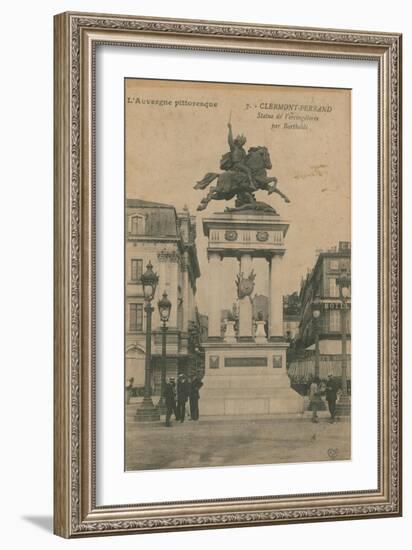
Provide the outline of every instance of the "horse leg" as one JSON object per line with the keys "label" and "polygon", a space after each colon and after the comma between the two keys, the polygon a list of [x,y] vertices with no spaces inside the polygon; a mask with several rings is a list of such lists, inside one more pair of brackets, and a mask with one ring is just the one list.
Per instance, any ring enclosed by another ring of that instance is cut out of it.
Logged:
{"label": "horse leg", "polygon": [[290,203],[290,199],[276,187],[275,186],[271,192],[275,192],[276,193],[282,197],[286,203]]}
{"label": "horse leg", "polygon": [[211,187],[209,190],[208,194],[203,198],[202,197],[201,202],[198,207],[197,210],[200,211],[204,210],[212,199],[214,199],[213,193],[214,194],[216,190],[216,187]]}
{"label": "horse leg", "polygon": [[[277,188],[277,181],[278,181],[276,177],[272,177],[274,178],[268,178],[266,182],[267,184],[267,188],[269,195],[273,193],[277,193],[279,195],[288,203],[290,202],[290,199],[283,193]],[[268,184],[273,183],[273,186]]]}

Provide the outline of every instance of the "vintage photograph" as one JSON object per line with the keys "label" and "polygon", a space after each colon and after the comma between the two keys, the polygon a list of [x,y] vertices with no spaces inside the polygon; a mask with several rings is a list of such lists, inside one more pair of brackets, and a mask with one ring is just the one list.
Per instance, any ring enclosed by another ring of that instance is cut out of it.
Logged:
{"label": "vintage photograph", "polygon": [[344,89],[126,78],[124,87],[125,144],[124,289],[125,471],[345,460],[351,460],[351,90]]}

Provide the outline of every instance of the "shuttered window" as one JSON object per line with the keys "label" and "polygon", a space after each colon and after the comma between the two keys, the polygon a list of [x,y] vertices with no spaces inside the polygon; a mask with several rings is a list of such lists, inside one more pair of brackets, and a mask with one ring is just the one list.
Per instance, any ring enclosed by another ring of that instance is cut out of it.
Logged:
{"label": "shuttered window", "polygon": [[131,262],[131,280],[135,282],[140,281],[143,271],[143,260],[141,259],[132,259]]}
{"label": "shuttered window", "polygon": [[335,332],[337,332],[341,330],[341,311],[339,310],[332,310],[329,312],[330,324],[330,331]]}
{"label": "shuttered window", "polygon": [[130,331],[141,331],[143,327],[143,305],[138,303],[130,303]]}
{"label": "shuttered window", "polygon": [[134,235],[140,235],[144,234],[144,218],[145,217],[136,215],[131,218],[131,233]]}

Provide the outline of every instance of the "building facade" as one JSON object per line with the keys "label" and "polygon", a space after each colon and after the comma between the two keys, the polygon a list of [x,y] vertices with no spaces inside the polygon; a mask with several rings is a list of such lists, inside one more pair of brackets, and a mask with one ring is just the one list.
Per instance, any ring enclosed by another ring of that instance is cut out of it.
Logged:
{"label": "building facade", "polygon": [[135,386],[143,386],[145,377],[146,327],[143,292],[141,277],[150,261],[159,278],[155,296],[152,302],[154,310],[152,316],[152,389],[154,394],[160,394],[162,360],[161,356],[162,344],[161,323],[157,303],[165,291],[172,305],[166,336],[167,348],[167,376],[176,376],[181,372],[190,373],[201,368],[201,358],[199,354],[199,346],[201,334],[199,316],[196,306],[196,282],[200,274],[196,245],[196,233],[195,218],[186,210],[178,214],[173,206],[134,199],[127,199],[126,204],[125,229],[125,367],[126,380],[133,377]]}
{"label": "building facade", "polygon": [[[342,309],[343,305],[337,280],[343,273],[350,277],[351,265],[351,249],[350,242],[339,242],[338,246],[326,251],[320,251],[315,264],[313,268],[302,282],[299,298],[301,309],[299,328],[295,341],[295,354],[291,356],[292,360],[289,371],[291,375],[306,375],[313,374],[316,331],[319,335],[320,373],[322,379],[331,371],[336,377],[341,375],[342,343]],[[349,295],[347,302],[346,321],[346,328],[348,363],[349,370],[348,377],[350,379],[351,329],[351,319],[350,310],[351,300]],[[313,313],[315,305],[320,311],[319,319],[315,319]]]}

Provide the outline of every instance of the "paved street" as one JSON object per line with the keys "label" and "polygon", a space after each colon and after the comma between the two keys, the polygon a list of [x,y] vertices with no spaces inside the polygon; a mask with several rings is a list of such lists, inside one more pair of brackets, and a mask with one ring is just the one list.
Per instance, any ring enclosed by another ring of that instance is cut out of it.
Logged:
{"label": "paved street", "polygon": [[284,463],[350,459],[350,419],[343,419],[334,425],[327,422],[327,416],[323,416],[318,424],[313,424],[308,416],[298,419],[263,416],[251,418],[239,417],[205,417],[196,422],[186,420],[183,424],[174,420],[172,428],[166,428],[163,421],[154,423],[137,423],[134,418],[137,404],[130,404],[127,408],[126,441],[126,458],[127,470],[135,470],[253,464]]}

